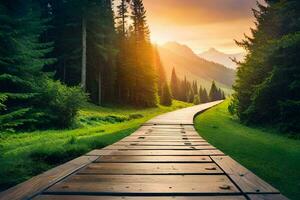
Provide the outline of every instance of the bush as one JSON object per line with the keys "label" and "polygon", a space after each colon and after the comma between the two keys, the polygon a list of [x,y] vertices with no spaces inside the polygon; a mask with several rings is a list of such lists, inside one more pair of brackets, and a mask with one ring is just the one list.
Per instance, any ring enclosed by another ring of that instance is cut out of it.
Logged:
{"label": "bush", "polygon": [[130,120],[143,118],[144,116],[141,114],[130,114],[128,118]]}
{"label": "bush", "polygon": [[68,87],[59,82],[60,81],[47,80],[40,89],[40,94],[39,98],[37,102],[41,107],[41,109],[45,112],[44,121],[45,122],[49,123],[53,126],[59,128],[65,128],[71,126],[76,116],[79,109],[87,100],[87,95],[83,92],[81,88],[77,87]]}

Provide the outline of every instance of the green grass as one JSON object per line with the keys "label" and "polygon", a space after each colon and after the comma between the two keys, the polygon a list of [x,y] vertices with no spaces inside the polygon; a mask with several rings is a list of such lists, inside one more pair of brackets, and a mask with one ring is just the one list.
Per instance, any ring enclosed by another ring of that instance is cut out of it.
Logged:
{"label": "green grass", "polygon": [[225,101],[225,102],[198,116],[195,120],[196,128],[200,135],[213,145],[232,157],[246,167],[278,189],[285,195],[291,199],[297,200],[300,199],[300,141],[298,140],[289,138],[285,135],[279,133],[274,130],[270,130],[259,128],[248,127],[240,123],[228,113],[227,109],[229,101]]}
{"label": "green grass", "polygon": [[0,190],[3,190],[26,180],[51,168],[84,154],[93,149],[98,148],[102,148],[115,142],[129,135],[133,132],[143,123],[157,115],[174,110],[190,106],[191,104],[175,101],[171,107],[160,106],[156,108],[142,109],[123,107],[112,107],[108,108],[98,107],[88,103],[80,112],[76,120],[76,128],[68,130],[50,130],[22,133],[0,133],[0,172],[1,176],[0,181]]}

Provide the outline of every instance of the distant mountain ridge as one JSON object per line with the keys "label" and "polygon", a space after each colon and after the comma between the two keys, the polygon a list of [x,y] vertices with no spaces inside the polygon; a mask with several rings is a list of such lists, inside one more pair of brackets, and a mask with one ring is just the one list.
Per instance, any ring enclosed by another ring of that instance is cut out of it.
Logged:
{"label": "distant mountain ridge", "polygon": [[235,71],[224,66],[201,58],[192,51],[192,49],[185,45],[180,44],[176,42],[169,42],[164,45],[159,47],[159,51],[160,55],[168,76],[169,77],[174,66],[179,77],[182,78],[186,75],[189,80],[197,80],[205,87],[210,87],[211,81],[215,80],[218,83],[220,87],[225,88],[231,88],[235,78]]}
{"label": "distant mountain ridge", "polygon": [[237,69],[238,65],[230,59],[233,58],[237,59],[237,61],[241,61],[244,59],[245,55],[244,53],[228,54],[222,52],[217,50],[214,48],[210,48],[209,50],[202,53],[198,55],[200,57],[209,61],[215,62],[223,65],[229,68],[233,69]]}

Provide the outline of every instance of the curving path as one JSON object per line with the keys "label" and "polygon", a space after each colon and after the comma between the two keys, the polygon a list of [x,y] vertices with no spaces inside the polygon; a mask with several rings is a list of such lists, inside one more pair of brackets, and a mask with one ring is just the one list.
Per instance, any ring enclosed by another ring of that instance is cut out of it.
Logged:
{"label": "curving path", "polygon": [[216,148],[200,137],[193,127],[194,115],[222,102],[218,101],[171,112],[157,117],[147,122],[131,135],[116,143],[103,149],[94,150],[83,156],[51,170],[0,194],[0,200],[28,199],[41,200],[119,200],[123,199],[134,200],[198,200],[241,200],[246,199],[261,200],[265,199],[270,200],[287,199],[274,188]]}

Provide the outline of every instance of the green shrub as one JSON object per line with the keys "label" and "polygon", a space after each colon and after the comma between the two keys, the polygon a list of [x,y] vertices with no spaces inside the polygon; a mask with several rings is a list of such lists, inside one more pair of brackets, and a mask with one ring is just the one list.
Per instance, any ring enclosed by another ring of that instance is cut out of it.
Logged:
{"label": "green shrub", "polygon": [[41,106],[45,113],[44,121],[53,125],[58,128],[65,128],[71,126],[80,108],[87,100],[87,95],[83,92],[81,88],[77,87],[68,87],[62,84],[58,81],[47,80],[40,89],[40,95],[37,103]]}
{"label": "green shrub", "polygon": [[144,116],[141,114],[130,114],[128,118],[130,120],[143,118]]}

